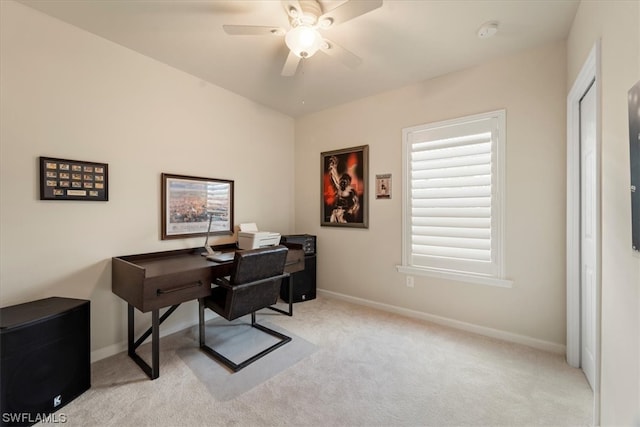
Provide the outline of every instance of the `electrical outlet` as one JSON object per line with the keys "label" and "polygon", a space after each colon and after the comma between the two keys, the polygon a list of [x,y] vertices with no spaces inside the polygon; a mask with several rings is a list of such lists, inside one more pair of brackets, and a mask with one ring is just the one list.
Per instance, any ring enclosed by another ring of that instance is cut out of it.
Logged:
{"label": "electrical outlet", "polygon": [[414,286],[414,277],[412,276],[406,276],[406,286],[409,287],[413,288]]}

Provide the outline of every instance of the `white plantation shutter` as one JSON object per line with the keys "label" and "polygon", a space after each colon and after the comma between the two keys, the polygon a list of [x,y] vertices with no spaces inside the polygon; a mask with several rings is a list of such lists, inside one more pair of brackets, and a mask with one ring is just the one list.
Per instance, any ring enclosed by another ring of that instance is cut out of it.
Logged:
{"label": "white plantation shutter", "polygon": [[500,277],[502,273],[501,175],[502,169],[499,164],[502,160],[500,146],[504,125],[504,111],[491,113],[415,127],[404,130],[403,152],[405,161],[404,240],[404,265],[408,266],[467,274]]}

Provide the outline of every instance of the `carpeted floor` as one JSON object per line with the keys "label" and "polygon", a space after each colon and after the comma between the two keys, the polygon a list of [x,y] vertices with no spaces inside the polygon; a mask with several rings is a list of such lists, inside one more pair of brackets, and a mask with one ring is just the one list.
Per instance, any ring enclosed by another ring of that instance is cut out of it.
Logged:
{"label": "carpeted floor", "polygon": [[[308,357],[317,350],[317,346],[292,333],[262,320],[260,324],[289,336],[292,340],[275,351],[263,357],[259,362],[255,362],[232,374],[230,369],[219,363],[212,363],[212,358],[193,344],[198,340],[198,332],[195,326],[176,335],[184,344],[177,353],[193,373],[207,388],[216,401],[227,401],[237,397]],[[249,316],[231,322],[219,317],[206,323],[206,343],[220,353],[235,363],[239,363],[279,342],[276,338],[252,327]]]}
{"label": "carpeted floor", "polygon": [[[258,320],[290,333],[295,340],[249,367],[256,376],[233,374],[197,351],[197,329],[191,328],[161,339],[160,378],[151,382],[124,352],[92,365],[92,388],[62,409],[69,426],[440,426],[591,426],[593,396],[581,371],[568,366],[561,356],[331,299],[319,298],[295,305],[293,318],[265,310],[258,314]],[[283,367],[277,360],[287,360]],[[233,384],[233,391],[225,390]]]}

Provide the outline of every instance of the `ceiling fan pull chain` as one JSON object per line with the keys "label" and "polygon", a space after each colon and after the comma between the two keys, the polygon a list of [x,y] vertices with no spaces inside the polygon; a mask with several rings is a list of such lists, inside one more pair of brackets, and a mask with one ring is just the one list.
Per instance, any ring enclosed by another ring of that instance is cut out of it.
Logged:
{"label": "ceiling fan pull chain", "polygon": [[301,85],[302,87],[302,105],[305,105],[306,90],[305,79],[305,62],[306,62],[305,58],[302,58],[300,64]]}

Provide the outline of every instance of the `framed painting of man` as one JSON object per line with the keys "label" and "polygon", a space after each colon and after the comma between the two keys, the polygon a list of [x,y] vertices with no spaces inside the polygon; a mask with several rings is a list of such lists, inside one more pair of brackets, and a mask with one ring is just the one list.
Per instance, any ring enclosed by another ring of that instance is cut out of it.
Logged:
{"label": "framed painting of man", "polygon": [[321,226],[368,228],[368,145],[366,145],[321,153]]}

